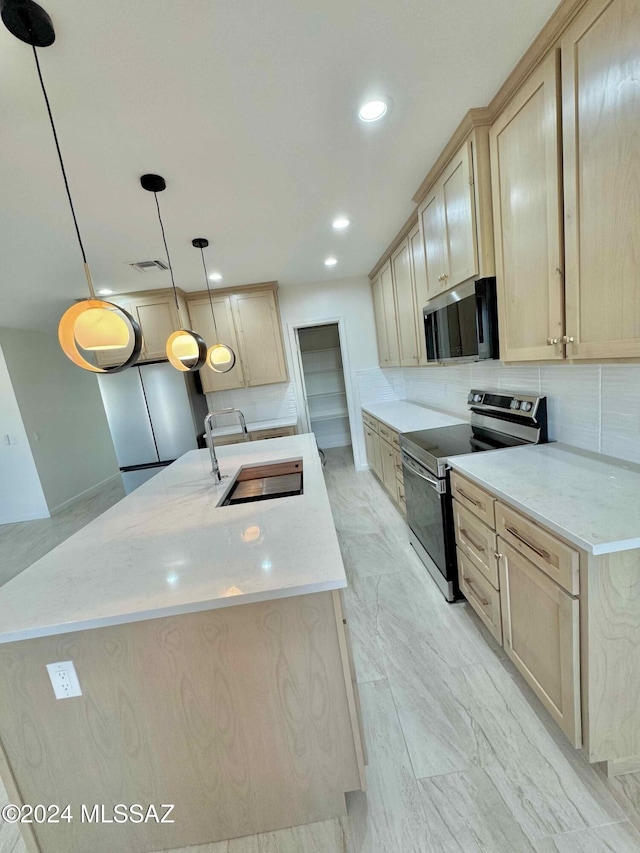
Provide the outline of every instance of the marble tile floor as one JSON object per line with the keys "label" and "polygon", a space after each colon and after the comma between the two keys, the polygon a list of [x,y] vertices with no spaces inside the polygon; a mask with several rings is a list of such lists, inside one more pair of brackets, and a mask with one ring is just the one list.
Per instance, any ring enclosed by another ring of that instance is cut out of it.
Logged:
{"label": "marble tile floor", "polygon": [[[50,518],[0,525],[0,586],[11,579],[124,497],[124,490],[120,475],[97,492],[79,500]],[[0,845],[0,851],[4,852]]]}
{"label": "marble tile floor", "polygon": [[[368,753],[368,792],[348,794],[348,815],[341,819],[167,853],[442,853],[628,853],[640,850],[640,773],[609,780],[573,749],[465,602],[447,605],[407,542],[406,524],[371,473],[355,473],[349,450],[329,450],[325,474],[350,584],[344,595],[353,645]],[[0,825],[0,853],[26,853],[14,828]]]}

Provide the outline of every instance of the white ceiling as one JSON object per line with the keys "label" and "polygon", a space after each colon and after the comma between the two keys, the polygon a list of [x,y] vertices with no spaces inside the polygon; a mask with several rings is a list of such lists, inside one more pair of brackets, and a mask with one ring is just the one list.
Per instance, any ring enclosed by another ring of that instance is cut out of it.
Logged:
{"label": "white ceiling", "polygon": [[[169,273],[140,274],[126,267],[127,262],[165,257],[152,196],[141,189],[137,180],[144,172],[158,172],[167,178],[167,190],[160,198],[177,284],[187,290],[203,289],[204,281],[199,253],[189,245],[193,236],[209,237],[208,265],[225,276],[220,286],[276,279],[283,283],[303,283],[367,273],[412,210],[411,196],[468,108],[487,103],[555,8],[556,0],[288,0],[44,0],[58,33],[55,44],[39,53],[95,284],[119,291],[169,286]],[[73,298],[86,296],[82,266],[30,49],[0,26],[0,325],[55,329],[59,315]],[[381,123],[365,125],[356,118],[360,101],[381,94],[392,97],[395,108]],[[338,213],[348,214],[354,224],[344,233],[333,232],[330,221]],[[331,253],[340,261],[330,272],[322,262]]]}

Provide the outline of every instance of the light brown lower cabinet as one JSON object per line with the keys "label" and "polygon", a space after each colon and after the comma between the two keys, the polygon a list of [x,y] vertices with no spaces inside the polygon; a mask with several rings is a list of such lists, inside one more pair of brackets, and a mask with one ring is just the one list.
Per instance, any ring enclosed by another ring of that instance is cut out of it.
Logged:
{"label": "light brown lower cabinet", "polygon": [[363,410],[362,415],[367,459],[370,469],[381,482],[402,514],[406,516],[406,506],[403,473],[399,440],[399,434],[388,426],[375,418]]}
{"label": "light brown lower cabinet", "polygon": [[372,471],[380,478],[382,477],[382,461],[379,435],[369,426],[365,424],[364,430],[365,432],[365,441],[367,460]]}
{"label": "light brown lower cabinet", "polygon": [[397,500],[396,471],[394,448],[388,441],[381,439],[380,443],[382,463],[382,478],[384,486],[394,499]]}
{"label": "light brown lower cabinet", "polygon": [[543,572],[499,537],[498,540],[500,593],[501,600],[504,647],[506,652],[544,705],[575,747],[582,746],[582,735],[580,700],[580,660],[579,601],[557,585]]}

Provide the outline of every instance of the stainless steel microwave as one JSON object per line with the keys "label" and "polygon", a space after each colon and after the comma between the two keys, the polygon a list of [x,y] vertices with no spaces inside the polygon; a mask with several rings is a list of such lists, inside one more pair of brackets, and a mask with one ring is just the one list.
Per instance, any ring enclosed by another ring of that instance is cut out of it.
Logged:
{"label": "stainless steel microwave", "polygon": [[496,294],[496,279],[492,277],[468,282],[431,300],[423,309],[427,360],[433,362],[474,361],[499,358]]}

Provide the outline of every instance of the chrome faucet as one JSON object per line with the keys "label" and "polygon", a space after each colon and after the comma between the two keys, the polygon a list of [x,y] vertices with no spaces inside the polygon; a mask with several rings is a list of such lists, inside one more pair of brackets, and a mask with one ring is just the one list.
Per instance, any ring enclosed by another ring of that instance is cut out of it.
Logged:
{"label": "chrome faucet", "polygon": [[236,408],[227,408],[209,412],[205,418],[204,422],[205,430],[209,447],[212,465],[212,474],[217,485],[222,479],[215,449],[213,438],[213,424],[217,416],[225,414],[237,414],[242,429],[244,442],[249,440],[249,436],[244,415],[242,411]]}

